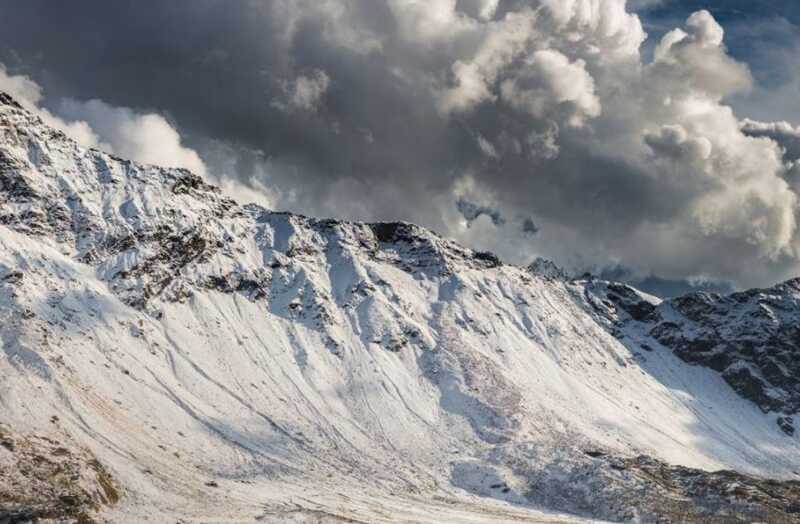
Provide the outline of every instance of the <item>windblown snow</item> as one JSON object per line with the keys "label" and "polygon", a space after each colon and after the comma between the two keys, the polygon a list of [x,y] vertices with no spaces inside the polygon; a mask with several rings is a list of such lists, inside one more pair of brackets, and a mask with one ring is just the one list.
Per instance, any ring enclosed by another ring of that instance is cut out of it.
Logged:
{"label": "windblown snow", "polygon": [[[93,519],[117,522],[327,521],[368,522],[565,522],[589,518],[648,521],[649,509],[641,504],[646,484],[625,461],[641,457],[704,471],[732,470],[745,475],[787,481],[800,478],[800,441],[775,424],[779,415],[740,395],[716,369],[688,363],[648,334],[637,320],[615,326],[594,302],[611,305],[595,280],[566,280],[556,272],[507,266],[490,254],[473,252],[411,224],[365,224],[313,219],[235,203],[189,172],[140,165],[76,145],[3,96],[0,108],[0,435],[13,439],[49,439],[76,454],[90,454],[113,481],[118,501],[93,484],[94,470],[78,467]],[[20,446],[0,447],[0,472],[15,468]],[[659,300],[639,293],[640,299],[656,308]]]}

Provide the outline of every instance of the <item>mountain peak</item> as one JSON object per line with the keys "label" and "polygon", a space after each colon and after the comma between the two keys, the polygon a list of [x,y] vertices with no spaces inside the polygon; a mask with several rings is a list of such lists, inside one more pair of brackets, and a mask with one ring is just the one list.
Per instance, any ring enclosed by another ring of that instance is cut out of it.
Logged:
{"label": "mountain peak", "polygon": [[567,272],[550,260],[538,256],[528,267],[528,271],[532,273],[548,279],[557,280],[566,280],[569,278]]}

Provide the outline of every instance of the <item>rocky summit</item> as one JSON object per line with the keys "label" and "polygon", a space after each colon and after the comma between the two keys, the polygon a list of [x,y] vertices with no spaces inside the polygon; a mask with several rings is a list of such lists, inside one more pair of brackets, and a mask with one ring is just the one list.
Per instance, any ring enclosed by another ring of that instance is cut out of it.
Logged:
{"label": "rocky summit", "polygon": [[5,95],[0,98],[0,522],[55,521],[102,522],[180,521],[185,522],[579,522],[589,520],[648,522],[800,522],[800,467],[798,357],[799,281],[725,296],[700,293],[663,301],[626,285],[588,277],[573,279],[545,260],[524,268],[503,263],[491,253],[476,252],[407,222],[369,224],[317,219],[238,204],[189,171],[143,165],[78,146]]}

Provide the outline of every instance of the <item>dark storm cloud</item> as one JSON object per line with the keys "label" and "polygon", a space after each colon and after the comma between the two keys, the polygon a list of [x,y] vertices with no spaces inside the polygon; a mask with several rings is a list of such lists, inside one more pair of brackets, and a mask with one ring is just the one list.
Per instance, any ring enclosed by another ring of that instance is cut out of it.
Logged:
{"label": "dark storm cloud", "polygon": [[534,221],[529,217],[523,220],[522,231],[526,234],[532,236],[538,234],[539,230]]}
{"label": "dark storm cloud", "polygon": [[[437,118],[432,102],[411,79],[399,79],[389,68],[412,58],[401,46],[390,51],[399,55],[396,63],[388,63],[385,56],[331,44],[326,38],[322,17],[302,17],[287,40],[287,14],[276,2],[232,2],[212,0],[190,0],[162,3],[92,1],[70,4],[35,1],[2,3],[3,61],[19,73],[27,73],[42,85],[51,101],[61,97],[98,98],[115,105],[154,110],[168,115],[179,124],[189,144],[203,151],[206,139],[220,139],[249,150],[256,150],[279,165],[271,174],[282,187],[303,176],[304,200],[320,201],[333,182],[344,178],[371,181],[424,177],[424,183],[435,186],[462,161],[477,154],[466,130]],[[270,102],[281,100],[285,83],[318,69],[331,77],[323,108],[313,112],[286,112]],[[390,40],[395,28],[387,8],[374,1],[354,2],[348,15],[372,32]],[[428,57],[435,71],[445,66]]]}
{"label": "dark storm cloud", "polygon": [[629,270],[619,267],[605,268],[598,276],[604,280],[628,282],[639,289],[655,296],[666,299],[676,297],[690,293],[700,291],[722,294],[727,294],[735,291],[732,287],[725,283],[702,281],[670,280],[654,276],[637,276]]}
{"label": "dark storm cloud", "polygon": [[468,226],[477,219],[482,216],[488,216],[495,226],[505,226],[506,220],[502,215],[499,210],[492,208],[488,206],[478,205],[462,198],[456,202],[456,206],[459,211],[467,222]]}
{"label": "dark storm cloud", "polygon": [[[173,150],[190,166],[192,149],[202,156],[209,177],[238,194],[260,192],[271,206],[311,214],[370,220],[402,219],[418,222],[481,249],[493,249],[514,262],[526,263],[541,253],[574,268],[624,264],[640,274],[661,273],[671,278],[715,277],[750,285],[788,275],[796,266],[795,194],[783,184],[788,168],[773,142],[750,142],[721,101],[750,86],[748,69],[729,57],[721,43],[722,30],[707,12],[687,18],[687,2],[638,2],[656,21],[670,21],[658,38],[676,25],[684,28],[649,46],[651,56],[643,63],[638,52],[645,36],[638,18],[626,12],[623,0],[600,0],[600,10],[585,0],[379,0],[218,0],[49,2],[0,0],[0,60],[12,75],[27,75],[44,89],[43,107],[77,126],[82,119],[116,151],[129,151],[128,143],[108,138],[117,122],[136,122],[141,135],[179,129],[183,143],[173,137],[171,148],[137,156],[157,160]],[[145,127],[143,113],[163,114],[168,120]],[[725,165],[741,166],[736,185]]]}

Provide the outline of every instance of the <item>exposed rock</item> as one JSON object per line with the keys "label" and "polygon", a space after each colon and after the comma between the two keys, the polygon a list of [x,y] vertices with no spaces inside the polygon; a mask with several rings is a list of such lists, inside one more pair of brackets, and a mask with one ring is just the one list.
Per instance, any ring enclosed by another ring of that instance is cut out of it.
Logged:
{"label": "exposed rock", "polygon": [[549,280],[556,280],[565,281],[569,278],[566,272],[552,261],[539,257],[533,263],[528,266],[528,271],[533,274]]}
{"label": "exposed rock", "polygon": [[[791,416],[800,413],[800,278],[766,289],[755,289],[726,296],[702,292],[693,293],[657,304],[643,300],[635,290],[625,285],[593,281],[586,283],[587,302],[594,305],[595,312],[608,323],[612,332],[618,332],[620,326],[630,323],[630,329],[650,337],[688,363],[707,367],[717,371],[736,392],[754,403],[765,412],[772,412]],[[792,435],[785,423],[780,426],[787,435]]]}
{"label": "exposed rock", "polygon": [[14,284],[18,284],[23,281],[24,275],[21,271],[4,269],[3,267],[0,267],[0,283]]}
{"label": "exposed rock", "polygon": [[800,482],[766,480],[730,471],[709,472],[677,466],[671,466],[649,457],[641,456],[617,462],[617,466],[633,475],[647,486],[642,492],[643,512],[650,511],[659,522],[700,522],[704,523],[755,522],[800,522]]}
{"label": "exposed rock", "polygon": [[795,430],[794,421],[793,417],[788,416],[784,417],[778,417],[777,422],[778,425],[787,435],[792,436],[795,434]]}
{"label": "exposed rock", "polygon": [[608,284],[608,291],[607,295],[610,300],[631,316],[634,320],[642,322],[656,320],[658,317],[656,306],[645,300],[631,287],[623,284],[616,283]]}
{"label": "exposed rock", "polygon": [[8,428],[0,426],[0,437],[5,451],[0,450],[0,523],[35,522],[45,518],[60,522],[73,522],[90,523],[95,522],[94,516],[101,507],[116,504],[120,499],[119,489],[105,468],[85,450],[67,449],[63,444],[42,435],[14,435]]}

